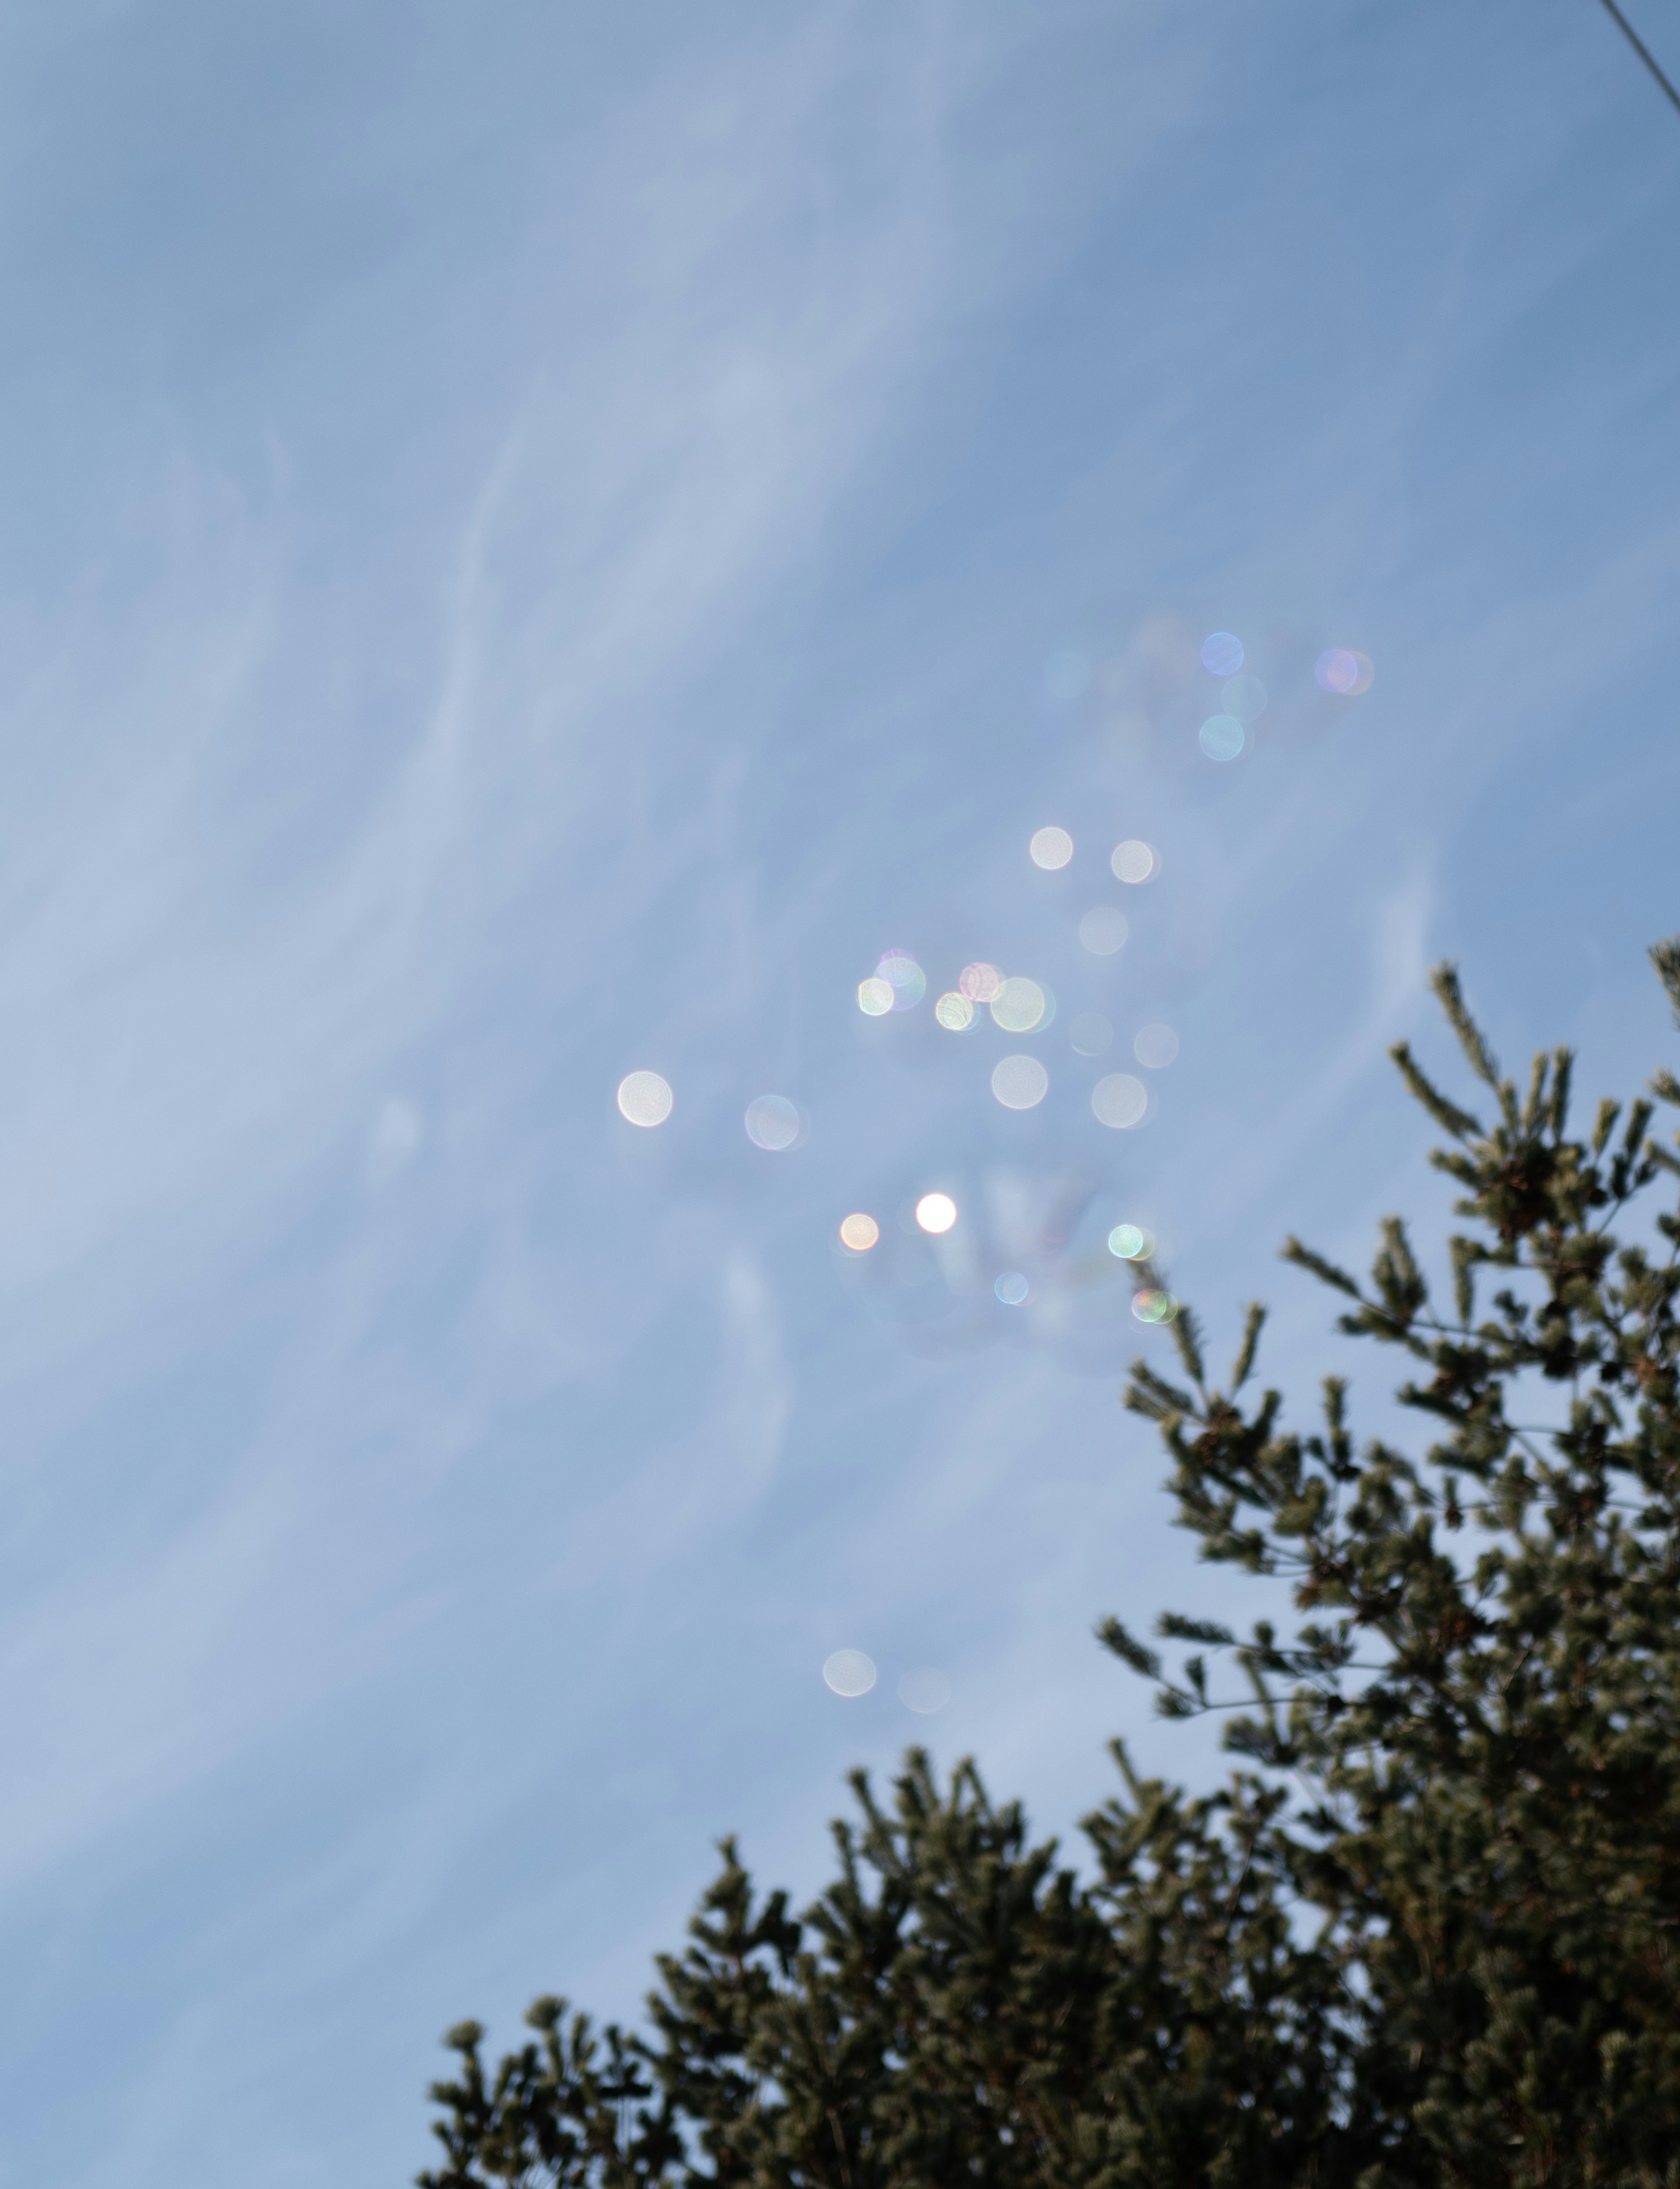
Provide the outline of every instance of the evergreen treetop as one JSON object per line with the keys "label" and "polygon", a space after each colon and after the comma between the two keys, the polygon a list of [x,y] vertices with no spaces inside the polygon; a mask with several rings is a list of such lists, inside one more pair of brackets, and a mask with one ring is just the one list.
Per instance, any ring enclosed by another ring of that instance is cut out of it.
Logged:
{"label": "evergreen treetop", "polygon": [[[834,1881],[797,1920],[782,1893],[758,1896],[730,1842],[681,1954],[660,1957],[645,2033],[600,2032],[554,1999],[532,2009],[533,2039],[487,2077],[477,2024],[452,2032],[459,2071],[433,2088],[445,2158],[421,2189],[626,2189],[713,2182],[761,2189],[1436,2189],[1680,2188],[1680,1428],[1676,1383],[1680,1212],[1652,1202],[1680,1176],[1680,1157],[1651,1134],[1657,1104],[1680,1106],[1673,1075],[1572,1135],[1569,1052],[1537,1057],[1525,1091],[1501,1073],[1448,966],[1434,981],[1475,1089],[1463,1108],[1400,1044],[1395,1062],[1444,1138],[1432,1159],[1460,1188],[1445,1298],[1432,1288],[1403,1222],[1390,1219],[1363,1281],[1292,1240],[1284,1253],[1341,1297],[1340,1330],[1399,1351],[1401,1406],[1422,1418],[1419,1449],[1354,1435],[1345,1383],[1326,1382],[1317,1428],[1291,1428],[1279,1392],[1251,1390],[1263,1315],[1253,1309],[1231,1375],[1210,1381],[1195,1317],[1176,1316],[1177,1378],[1138,1365],[1126,1404],[1159,1425],[1178,1516],[1210,1560],[1287,1584],[1293,1619],[1233,1630],[1167,1614],[1155,1638],[1181,1647],[1173,1666],[1110,1619],[1100,1638],[1155,1688],[1167,1718],[1220,1711],[1237,1765],[1225,1786],[1204,1796],[1138,1777],[1117,1743],[1124,1791],[1086,1821],[1095,1874],[1081,1880],[963,1764],[945,1784],[912,1751],[885,1806],[858,1773],[856,1819],[837,1824]],[[1680,938],[1651,953],[1680,1019]]]}

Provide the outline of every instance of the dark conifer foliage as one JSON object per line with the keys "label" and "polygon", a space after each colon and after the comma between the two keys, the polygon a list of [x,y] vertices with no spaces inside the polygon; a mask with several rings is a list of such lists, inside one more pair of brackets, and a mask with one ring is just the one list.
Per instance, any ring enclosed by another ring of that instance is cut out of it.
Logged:
{"label": "dark conifer foliage", "polygon": [[[532,2009],[533,2041],[485,2079],[476,2024],[453,2032],[460,2073],[434,2088],[447,2160],[424,2189],[597,2189],[715,2182],[763,2189],[1380,2189],[1680,2188],[1680,1216],[1652,1202],[1680,1176],[1680,1158],[1651,1135],[1655,1102],[1602,1103],[1585,1138],[1570,1135],[1569,1052],[1537,1058],[1525,1092],[1502,1075],[1447,967],[1435,984],[1476,1088],[1463,1108],[1401,1045],[1395,1061],[1446,1140],[1432,1158],[1461,1189],[1440,1298],[1396,1218],[1363,1281],[1292,1241],[1284,1253],[1342,1297],[1341,1331],[1395,1350],[1422,1449],[1355,1437],[1344,1383],[1327,1382],[1316,1429],[1291,1428],[1279,1393],[1248,1396],[1263,1317],[1254,1309],[1229,1378],[1210,1382],[1193,1316],[1177,1316],[1178,1377],[1138,1366],[1126,1402],[1160,1427],[1179,1516],[1211,1559],[1288,1586],[1294,1617],[1234,1632],[1167,1615],[1156,1638],[1182,1647],[1173,1667],[1110,1620],[1100,1638],[1156,1688],[1168,1718],[1221,1711],[1237,1768],[1224,1789],[1201,1797],[1136,1776],[1117,1746],[1125,1791],[1086,1822],[1095,1861],[1082,1881],[964,1766],[944,1785],[914,1752],[884,1807],[859,1774],[857,1819],[836,1825],[835,1881],[803,1917],[756,1893],[730,1843],[680,1956],[661,1959],[646,2033],[601,2033],[551,1999]],[[1651,953],[1680,1018],[1680,939]],[[1660,1072],[1650,1095],[1680,1108],[1680,1080]]]}

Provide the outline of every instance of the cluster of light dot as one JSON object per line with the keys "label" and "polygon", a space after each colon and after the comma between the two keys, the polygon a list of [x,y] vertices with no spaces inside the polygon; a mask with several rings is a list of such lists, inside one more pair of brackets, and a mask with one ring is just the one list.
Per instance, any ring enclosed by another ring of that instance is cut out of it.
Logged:
{"label": "cluster of light dot", "polygon": [[[1259,677],[1243,672],[1246,649],[1233,633],[1219,631],[1209,635],[1199,649],[1199,659],[1209,675],[1221,679],[1220,710],[1207,716],[1198,734],[1201,749],[1209,759],[1223,764],[1237,759],[1249,745],[1252,727],[1267,710],[1269,694]],[[1357,697],[1369,690],[1374,682],[1374,668],[1368,657],[1356,650],[1333,647],[1321,654],[1315,664],[1315,678],[1322,690],[1339,696]]]}
{"label": "cluster of light dot", "polygon": [[[938,996],[933,1014],[941,1027],[959,1034],[972,1028],[985,1009],[1001,1031],[1017,1034],[1042,1030],[1054,1016],[1054,998],[1043,983],[978,960],[964,967],[955,987]],[[1198,738],[1206,757],[1223,764],[1241,755],[1270,701],[1265,683],[1244,670],[1245,648],[1236,634],[1210,633],[1198,650],[1203,668],[1221,682],[1219,710],[1204,720]],[[913,1010],[927,995],[927,976],[910,951],[883,951],[874,973],[858,984],[858,1007],[871,1017]],[[798,1146],[806,1128],[798,1106],[785,1096],[767,1094],[748,1105],[744,1123],[751,1142],[770,1153]],[[1037,1056],[1020,1052],[999,1060],[990,1075],[991,1091],[1005,1108],[1026,1111],[1043,1102],[1050,1074]],[[673,1112],[674,1091],[661,1073],[644,1068],[628,1073],[617,1087],[617,1107],[628,1123],[648,1129],[664,1123]],[[1120,1071],[1100,1078],[1090,1099],[1094,1117],[1111,1129],[1130,1129],[1146,1117],[1150,1097],[1143,1081]],[[1353,649],[1332,648],[1317,658],[1314,676],[1327,693],[1356,698],[1373,687],[1375,670],[1368,657]],[[1097,905],[1080,916],[1080,943],[1092,957],[1113,957],[1125,947],[1130,929],[1125,914],[1114,905]],[[865,1652],[842,1649],[824,1660],[823,1678],[836,1694],[855,1699],[875,1688],[878,1671]],[[1113,847],[1109,871],[1125,886],[1142,886],[1159,874],[1159,852],[1142,839],[1127,839]],[[952,1690],[945,1673],[923,1666],[902,1676],[897,1691],[907,1708],[928,1714],[945,1707]],[[1028,844],[1032,863],[1047,873],[1069,866],[1076,847],[1068,830],[1053,823],[1035,829]],[[1179,1037],[1170,1027],[1150,1023],[1132,1041],[1136,1063],[1152,1072],[1167,1068],[1180,1054]],[[1074,1054],[1095,1058],[1113,1046],[1113,1027],[1101,1012],[1085,1011],[1074,1019],[1068,1034]],[[915,1203],[915,1225],[926,1234],[942,1236],[956,1226],[960,1213],[950,1195],[930,1191]],[[1147,1264],[1158,1244],[1146,1227],[1122,1222],[1108,1233],[1108,1249],[1119,1260]],[[841,1244],[850,1255],[868,1254],[881,1241],[881,1227],[873,1215],[857,1210],[838,1225]],[[1177,1305],[1163,1289],[1147,1285],[1132,1300],[1132,1315],[1147,1325],[1170,1321]],[[1071,652],[1054,663],[1048,681],[1060,696],[1075,697],[1088,680],[1088,664]],[[994,1296],[1006,1307],[1023,1306],[1033,1295],[1028,1275],[1012,1269],[995,1278]]]}

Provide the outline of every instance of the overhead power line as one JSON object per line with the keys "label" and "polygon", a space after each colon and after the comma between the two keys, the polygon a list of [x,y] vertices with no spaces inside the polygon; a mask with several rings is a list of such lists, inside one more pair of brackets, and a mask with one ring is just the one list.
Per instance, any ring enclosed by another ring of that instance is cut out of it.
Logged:
{"label": "overhead power line", "polygon": [[1680,93],[1638,34],[1615,0],[1603,0],[1603,4],[1677,111],[1680,111]]}

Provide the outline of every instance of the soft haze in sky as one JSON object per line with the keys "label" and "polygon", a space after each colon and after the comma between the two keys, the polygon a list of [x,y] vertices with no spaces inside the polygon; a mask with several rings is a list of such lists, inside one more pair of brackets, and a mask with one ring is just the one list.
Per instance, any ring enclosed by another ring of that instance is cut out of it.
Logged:
{"label": "soft haze in sky", "polygon": [[[1455,955],[1504,1055],[1574,1038],[1589,1095],[1674,1053],[1642,947],[1680,924],[1675,874],[1680,125],[1593,0],[1398,8],[1345,0],[685,6],[59,1],[0,10],[0,1171],[3,1998],[0,2181],[49,2189],[401,2183],[422,2163],[437,2033],[471,2011],[505,2039],[539,1989],[627,2014],[732,1828],[762,1874],[813,1887],[845,1769],[926,1737],[1062,1831],[1109,1790],[1113,1732],[1154,1769],[1211,1768],[1090,1638],[1097,1615],[1242,1602],[1170,1526],[1152,1435],[1115,1403],[1141,1330],[1102,1236],[1122,1218],[1153,1226],[1223,1355],[1254,1292],[1277,1305],[1265,1366],[1300,1390],[1333,1358],[1322,1301],[1272,1258],[1286,1230],[1356,1255],[1384,1209],[1442,1202],[1383,1053],[1403,1032],[1445,1064],[1423,971]],[[934,1026],[933,998],[978,958],[1048,984],[1056,1020],[1025,1037]],[[1232,631],[1271,699],[1233,762],[1198,748],[1220,690],[1194,648]],[[1105,1130],[1089,1095],[1153,1022],[1180,1037],[1136,1130]],[[854,993],[890,947],[927,968],[926,1002],[874,1021]],[[613,1106],[632,1068],[673,1085],[670,1122],[640,1133]],[[765,1093],[801,1106],[802,1145],[764,1153],[741,1121]],[[987,1078],[1014,1050],[1048,1069],[1045,1102],[1006,1111]],[[962,1212],[943,1251],[906,1237],[899,1212],[938,1189]],[[1363,698],[1326,695],[1311,665],[1331,646],[1376,664]],[[846,1702],[820,1676],[835,1649],[867,1650],[881,1682]],[[899,1704],[899,1675],[931,1665],[953,1683],[937,1717]],[[854,1208],[886,1227],[867,1264],[843,1267],[835,1228]],[[1077,923],[1103,905],[1131,921],[1117,957],[1083,950]],[[1159,847],[1157,880],[1117,883],[1108,853],[1131,836]],[[1098,1008],[1117,1032],[1108,1058],[1074,1055],[1070,1022]],[[1007,1264],[1031,1278],[1021,1308],[962,1288]],[[1647,0],[1651,42],[1680,60],[1680,9]],[[1067,829],[1072,863],[1040,872],[1028,838]]]}

